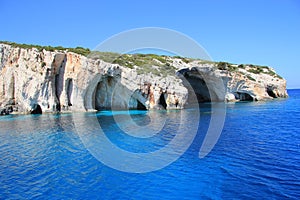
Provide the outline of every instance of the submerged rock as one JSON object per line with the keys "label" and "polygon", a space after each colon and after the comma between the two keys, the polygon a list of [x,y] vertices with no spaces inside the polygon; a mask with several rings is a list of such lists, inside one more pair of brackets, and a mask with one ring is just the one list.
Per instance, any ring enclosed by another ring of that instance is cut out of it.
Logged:
{"label": "submerged rock", "polygon": [[[261,100],[282,97],[287,97],[285,80],[276,74],[272,68],[252,65],[237,65],[176,57],[149,55],[120,55],[109,60],[110,54],[97,52],[89,56],[85,56],[64,50],[47,51],[41,48],[22,48],[15,45],[0,44],[0,106],[9,101],[9,105],[15,104],[19,112],[30,113],[35,113],[65,111],[86,111],[108,109],[180,109],[195,102]],[[9,113],[5,107],[0,111],[4,114]]]}

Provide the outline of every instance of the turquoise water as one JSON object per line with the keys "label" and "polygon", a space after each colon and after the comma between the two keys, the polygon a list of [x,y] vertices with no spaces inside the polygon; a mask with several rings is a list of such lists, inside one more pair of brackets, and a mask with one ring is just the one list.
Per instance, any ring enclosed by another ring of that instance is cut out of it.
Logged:
{"label": "turquoise water", "polygon": [[[288,90],[290,98],[265,102],[259,102],[228,104],[225,125],[218,141],[210,153],[204,158],[199,159],[199,151],[209,124],[211,115],[208,103],[205,108],[201,108],[201,119],[197,127],[186,127],[190,129],[198,129],[197,134],[189,147],[179,159],[162,169],[146,173],[131,173],[119,171],[103,164],[95,158],[85,142],[92,146],[97,144],[98,133],[89,126],[95,115],[91,113],[75,114],[48,115],[4,116],[0,118],[0,199],[159,199],[300,199],[300,90]],[[148,138],[138,138],[124,134],[120,126],[127,124],[128,119],[134,120],[138,125],[145,126],[151,123],[149,112],[141,111],[130,111],[129,115],[125,112],[112,113],[108,112],[101,112],[96,115],[103,131],[112,143],[127,151],[138,153],[145,153],[160,149],[168,144],[175,136],[178,125],[167,126],[158,134]],[[194,109],[181,111],[153,113],[160,123],[167,117],[186,116],[185,121],[193,121],[195,116]],[[88,136],[86,142],[79,133],[85,129]],[[114,116],[121,116],[119,122],[115,123]],[[126,159],[119,162],[126,166]],[[149,128],[143,129],[146,133]],[[158,160],[166,158],[162,156]]]}

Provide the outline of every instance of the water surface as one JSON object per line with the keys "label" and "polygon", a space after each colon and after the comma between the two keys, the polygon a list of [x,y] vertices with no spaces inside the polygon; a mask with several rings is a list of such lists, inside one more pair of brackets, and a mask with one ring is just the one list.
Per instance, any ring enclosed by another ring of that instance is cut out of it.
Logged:
{"label": "water surface", "polygon": [[[264,102],[259,102],[228,104],[225,125],[219,140],[211,152],[205,158],[199,159],[199,151],[209,123],[211,114],[209,108],[202,108],[200,121],[197,127],[187,127],[191,129],[198,129],[198,133],[187,151],[176,161],[163,169],[147,173],[129,173],[116,170],[102,164],[88,151],[76,129],[75,119],[85,123],[81,123],[81,128],[97,137],[97,133],[93,133],[87,122],[96,115],[90,113],[51,115],[16,115],[4,116],[0,118],[0,199],[7,199],[111,199],[300,199],[300,90],[288,90],[290,98]],[[177,125],[164,127],[162,132],[149,138],[137,138],[126,134],[114,120],[114,115],[110,112],[101,112],[97,114],[97,119],[108,138],[119,147],[125,150],[140,153],[145,153],[157,150],[165,146],[174,138]],[[129,115],[125,113],[114,113],[122,118],[125,125],[128,119],[132,119],[139,125],[145,126],[150,123],[149,118],[149,112],[141,111],[131,111]],[[194,120],[194,111],[191,109],[172,113],[163,112],[154,114],[162,120],[168,115],[181,116],[183,111],[188,117],[184,120]]]}

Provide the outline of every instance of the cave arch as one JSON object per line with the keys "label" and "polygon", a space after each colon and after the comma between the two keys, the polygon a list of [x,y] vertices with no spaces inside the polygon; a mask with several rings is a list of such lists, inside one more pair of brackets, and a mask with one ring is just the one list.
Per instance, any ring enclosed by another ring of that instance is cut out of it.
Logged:
{"label": "cave arch", "polygon": [[93,109],[98,111],[105,110],[126,110],[131,109],[144,110],[148,110],[145,104],[146,100],[138,90],[133,92],[125,86],[119,82],[117,78],[111,77],[102,77],[100,81],[96,84],[95,89],[93,93]]}
{"label": "cave arch", "polygon": [[32,109],[31,114],[42,114],[42,109],[40,105],[39,104],[35,104],[33,107],[33,111]]}
{"label": "cave arch", "polygon": [[97,86],[101,79],[101,75],[99,74],[97,74],[88,84],[88,86],[84,96],[84,106],[85,110],[95,109],[95,99],[94,97]]}
{"label": "cave arch", "polygon": [[177,71],[177,76],[181,79],[183,84],[188,90],[188,97],[185,107],[193,107],[200,103],[211,102],[224,102],[226,93],[225,86],[224,87],[225,82],[219,72],[213,70],[209,67],[196,67],[198,66],[190,68],[185,68]]}
{"label": "cave arch", "polygon": [[245,92],[237,92],[235,93],[236,99],[237,99],[241,101],[254,101],[255,99],[249,94]]}
{"label": "cave arch", "polygon": [[198,105],[199,103],[210,102],[211,102],[211,99],[210,92],[206,83],[202,77],[198,74],[197,74],[194,76],[188,74],[184,74],[183,78],[182,76],[181,78],[185,87],[188,89],[188,94],[187,105],[186,103],[185,107],[192,107]]}
{"label": "cave arch", "polygon": [[94,99],[94,106],[93,104],[94,109],[98,110],[98,111],[102,110],[109,109],[107,106],[108,95],[107,92],[107,88],[104,80],[100,80],[102,81],[99,81],[95,89],[93,97]]}
{"label": "cave arch", "polygon": [[56,100],[56,111],[61,111],[61,103],[60,101],[63,90],[64,81],[65,67],[65,63],[63,59],[62,62],[59,67],[57,72],[54,77],[54,89]]}
{"label": "cave arch", "polygon": [[277,98],[277,96],[274,92],[269,86],[266,90],[267,94],[271,97],[273,98]]}
{"label": "cave arch", "polygon": [[147,99],[144,95],[146,94],[142,93],[140,89],[136,89],[133,93],[129,90],[128,91],[129,94],[131,94],[130,100],[127,102],[128,106],[127,105],[128,109],[144,110],[148,110],[146,104]]}

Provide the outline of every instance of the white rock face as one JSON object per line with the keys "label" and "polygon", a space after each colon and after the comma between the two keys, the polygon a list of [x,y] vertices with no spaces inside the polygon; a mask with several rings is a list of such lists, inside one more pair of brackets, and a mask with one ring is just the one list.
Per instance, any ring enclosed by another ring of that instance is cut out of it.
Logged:
{"label": "white rock face", "polygon": [[[190,64],[194,67],[187,69],[183,69],[179,71],[190,83],[194,83],[193,89],[198,95],[198,101],[207,101],[207,99],[214,101],[255,101],[266,100],[276,98],[284,98],[288,97],[286,89],[286,80],[277,75],[274,69],[268,67],[248,66],[244,66],[240,67],[236,66],[231,66],[226,70],[218,69],[217,63],[207,64],[202,64],[196,61],[195,61]],[[195,77],[195,80],[190,80]]]}
{"label": "white rock face", "polygon": [[[164,102],[160,102],[160,97],[164,96],[167,109],[172,108],[182,109],[187,97],[187,90],[175,76],[163,78],[156,76],[138,75],[136,71],[116,64],[107,63],[101,60],[97,60],[89,59],[84,56],[69,52],[50,52],[45,50],[14,48],[9,45],[4,44],[0,44],[0,106],[3,107],[7,105],[16,104],[19,112],[31,112],[38,104],[43,112],[64,111],[83,111],[107,109],[135,109],[139,108],[148,109],[160,108]],[[166,83],[172,83],[172,88],[166,89]],[[145,84],[147,81],[150,85]],[[149,89],[146,94],[146,89]]]}
{"label": "white rock face", "polygon": [[84,111],[108,109],[183,109],[191,98],[191,93],[195,93],[199,101],[219,101],[255,100],[260,100],[281,97],[287,97],[285,80],[265,73],[257,74],[247,72],[247,68],[232,72],[217,69],[215,64],[202,64],[196,61],[187,63],[181,62],[179,58],[168,58],[169,62],[178,70],[177,77],[174,73],[166,76],[155,75],[151,73],[141,74],[137,72],[138,67],[130,68],[105,62],[98,59],[92,59],[70,52],[52,52],[44,50],[40,51],[34,48],[30,49],[25,49],[4,44],[0,44],[0,107],[13,106],[14,111],[27,113],[33,111],[37,112],[39,107],[44,112],[69,111]]}

